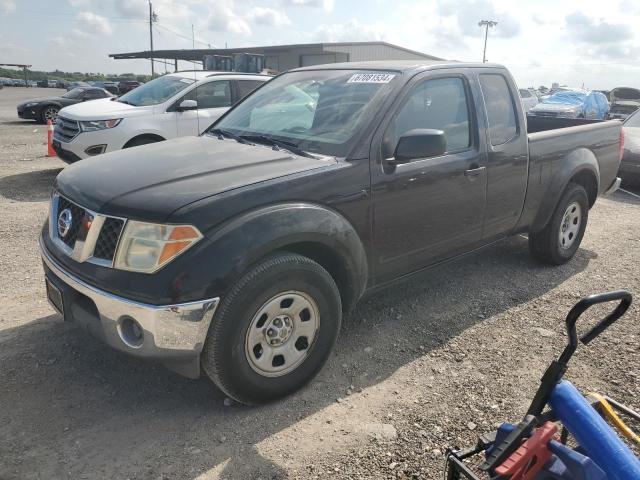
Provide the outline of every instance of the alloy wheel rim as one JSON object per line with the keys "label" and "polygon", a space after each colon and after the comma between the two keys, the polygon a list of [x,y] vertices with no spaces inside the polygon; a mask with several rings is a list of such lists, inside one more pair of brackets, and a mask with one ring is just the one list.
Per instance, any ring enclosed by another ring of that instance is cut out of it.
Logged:
{"label": "alloy wheel rim", "polygon": [[581,226],[581,206],[576,202],[572,202],[567,208],[562,218],[558,239],[560,247],[563,249],[569,249],[574,244]]}
{"label": "alloy wheel rim", "polygon": [[247,331],[245,345],[245,355],[249,364],[254,371],[262,376],[273,377],[285,375],[296,369],[308,356],[316,338],[320,323],[319,309],[314,299],[306,293],[292,290],[280,293],[274,296],[262,305],[253,317]]}
{"label": "alloy wheel rim", "polygon": [[55,121],[57,117],[57,110],[54,108],[50,108],[47,108],[44,113],[45,119],[48,120]]}

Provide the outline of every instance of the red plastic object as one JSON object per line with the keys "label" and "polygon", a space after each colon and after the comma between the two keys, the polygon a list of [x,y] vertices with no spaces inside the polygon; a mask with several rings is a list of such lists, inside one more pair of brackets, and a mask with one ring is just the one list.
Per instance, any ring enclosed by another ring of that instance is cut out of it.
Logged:
{"label": "red plastic object", "polygon": [[558,430],[556,425],[551,422],[547,422],[540,427],[515,451],[499,466],[494,470],[498,475],[509,477],[510,480],[532,480],[550,459],[552,455],[547,446],[549,441],[553,439]]}

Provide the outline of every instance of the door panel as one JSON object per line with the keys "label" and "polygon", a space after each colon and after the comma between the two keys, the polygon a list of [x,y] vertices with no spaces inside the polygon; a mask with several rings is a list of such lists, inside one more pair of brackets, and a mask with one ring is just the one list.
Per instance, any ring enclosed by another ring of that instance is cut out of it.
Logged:
{"label": "door panel", "polygon": [[[465,76],[454,72],[442,78],[419,78],[410,84],[410,88],[396,111],[382,128],[384,133],[380,136],[380,161],[372,164],[372,179],[374,210],[373,232],[376,262],[375,268],[376,284],[403,274],[411,272],[475,247],[481,241],[487,179],[484,156],[479,140],[472,89]],[[415,128],[427,128],[444,130],[449,152],[441,156],[416,160],[406,164],[391,166],[384,159],[389,157],[402,133]]]}
{"label": "door panel", "polygon": [[520,125],[519,119],[523,118],[517,92],[512,92],[502,70],[479,75],[479,81],[487,113],[487,140],[488,150],[487,173],[487,202],[484,222],[483,237],[487,242],[508,234],[515,226],[520,218],[525,198],[528,175],[528,144],[525,125]]}
{"label": "door panel", "polygon": [[198,104],[198,109],[178,112],[177,123],[178,136],[193,136],[198,135],[206,129],[230,107],[232,103],[232,93],[231,82],[227,80],[215,80],[198,86],[176,102],[178,106],[183,100],[195,100]]}

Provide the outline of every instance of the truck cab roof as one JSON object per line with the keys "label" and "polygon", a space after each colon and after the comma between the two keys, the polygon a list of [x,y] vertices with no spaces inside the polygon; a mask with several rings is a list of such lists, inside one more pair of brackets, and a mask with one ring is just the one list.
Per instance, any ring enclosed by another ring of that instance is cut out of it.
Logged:
{"label": "truck cab roof", "polygon": [[415,72],[432,69],[449,68],[497,68],[506,69],[503,65],[491,63],[485,63],[459,62],[451,60],[437,61],[423,60],[425,61],[407,60],[383,60],[379,61],[348,62],[302,67],[291,71],[327,70],[384,70],[396,71],[404,73]]}

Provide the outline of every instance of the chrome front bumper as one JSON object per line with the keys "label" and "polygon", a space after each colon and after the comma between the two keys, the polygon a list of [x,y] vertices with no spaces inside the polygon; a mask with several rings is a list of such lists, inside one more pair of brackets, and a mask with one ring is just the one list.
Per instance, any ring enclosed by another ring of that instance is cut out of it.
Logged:
{"label": "chrome front bumper", "polygon": [[[63,269],[51,256],[44,245],[40,242],[41,252],[47,278],[56,288],[65,290],[67,295],[63,291],[65,319],[81,324],[91,333],[105,341],[109,345],[114,348],[136,356],[158,359],[166,363],[178,363],[191,360],[197,362],[205,341],[209,326],[219,302],[218,297],[200,301],[171,305],[158,306],[145,304],[120,297],[92,286]],[[136,344],[128,341],[121,325],[131,319],[135,320],[142,328],[142,340]],[[189,377],[195,375],[181,372]]]}

